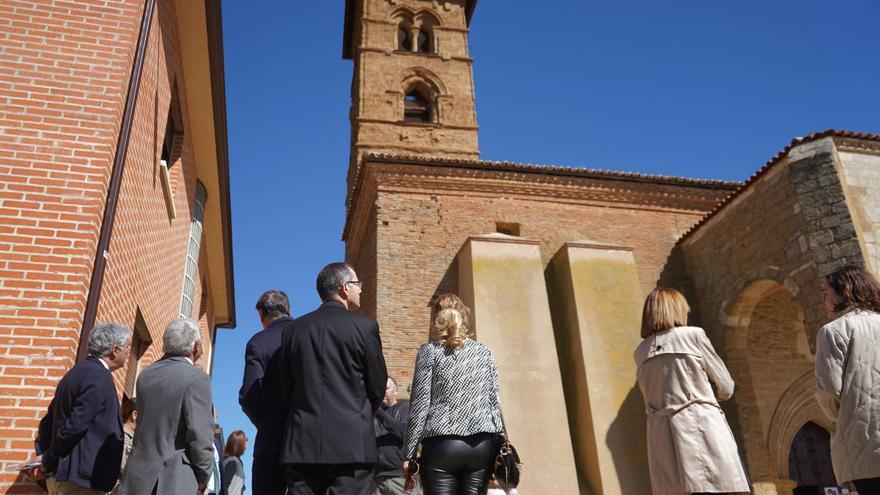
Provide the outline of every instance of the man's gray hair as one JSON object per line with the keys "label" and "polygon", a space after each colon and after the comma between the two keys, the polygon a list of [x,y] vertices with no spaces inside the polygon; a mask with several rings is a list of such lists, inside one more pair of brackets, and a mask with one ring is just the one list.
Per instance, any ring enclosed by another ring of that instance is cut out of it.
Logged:
{"label": "man's gray hair", "polygon": [[130,340],[131,336],[131,331],[127,325],[121,323],[109,322],[96,325],[92,330],[89,336],[88,347],[90,356],[102,357],[108,355],[114,347],[124,348]]}
{"label": "man's gray hair", "polygon": [[168,355],[179,356],[185,356],[193,352],[194,344],[201,341],[201,334],[197,321],[187,318],[180,318],[173,321],[166,327],[163,338],[163,353]]}
{"label": "man's gray hair", "polygon": [[342,285],[355,277],[355,271],[351,266],[343,262],[331,263],[324,267],[318,275],[316,282],[317,291],[322,301],[326,301],[339,291]]}

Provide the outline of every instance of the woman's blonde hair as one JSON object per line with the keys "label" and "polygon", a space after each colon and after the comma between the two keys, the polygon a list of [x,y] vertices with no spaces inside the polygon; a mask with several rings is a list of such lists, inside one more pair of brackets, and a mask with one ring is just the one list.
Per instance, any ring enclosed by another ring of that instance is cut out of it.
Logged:
{"label": "woman's blonde hair", "polygon": [[432,324],[431,333],[431,340],[437,341],[447,347],[454,349],[461,348],[464,344],[464,340],[470,336],[467,328],[464,324],[462,315],[458,310],[451,308],[441,310],[436,314]]}
{"label": "woman's blonde hair", "polygon": [[430,320],[432,325],[437,315],[441,310],[450,308],[456,310],[460,313],[465,331],[469,333],[470,325],[470,310],[456,294],[450,293],[444,293],[437,296],[433,301],[431,307],[431,316]]}
{"label": "woman's blonde hair", "polygon": [[670,288],[655,288],[647,297],[643,308],[641,328],[641,337],[645,338],[655,333],[686,325],[690,308],[684,296],[677,290]]}

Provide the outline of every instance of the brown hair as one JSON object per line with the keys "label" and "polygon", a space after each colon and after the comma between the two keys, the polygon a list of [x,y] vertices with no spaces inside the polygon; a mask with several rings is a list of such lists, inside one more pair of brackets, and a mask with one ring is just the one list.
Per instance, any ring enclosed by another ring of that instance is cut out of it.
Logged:
{"label": "brown hair", "polygon": [[874,276],[862,268],[852,265],[847,265],[837,269],[825,276],[825,280],[829,287],[843,299],[834,309],[839,312],[851,307],[880,313],[880,285]]}
{"label": "brown hair", "polygon": [[227,439],[226,445],[223,452],[223,457],[226,458],[231,456],[240,457],[246,451],[247,438],[242,430],[236,430],[231,433]]}
{"label": "brown hair", "polygon": [[439,311],[436,315],[433,322],[431,330],[431,340],[437,341],[447,347],[454,349],[460,348],[464,345],[464,341],[469,335],[467,327],[464,325],[462,315],[458,310],[451,308],[447,308]]}
{"label": "brown hair", "polygon": [[437,296],[432,302],[431,315],[431,323],[432,327],[438,313],[444,309],[455,309],[460,315],[465,332],[469,331],[470,310],[456,294],[452,293],[444,293]]}
{"label": "brown hair", "polygon": [[124,423],[128,422],[131,418],[133,413],[137,411],[136,401],[134,398],[130,398],[127,396],[123,396],[121,408],[121,416]]}
{"label": "brown hair", "polygon": [[684,296],[677,290],[670,288],[655,288],[647,297],[643,308],[641,328],[641,337],[645,338],[655,333],[686,325],[688,313],[690,309]]}

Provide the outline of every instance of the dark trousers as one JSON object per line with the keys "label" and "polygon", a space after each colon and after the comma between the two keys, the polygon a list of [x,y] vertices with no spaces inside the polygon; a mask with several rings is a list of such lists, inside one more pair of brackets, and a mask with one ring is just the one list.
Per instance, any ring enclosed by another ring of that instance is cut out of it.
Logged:
{"label": "dark trousers", "polygon": [[869,495],[880,494],[880,478],[869,478],[871,479],[854,480],[853,483],[858,491],[859,495]]}
{"label": "dark trousers", "polygon": [[493,440],[494,434],[481,433],[465,437],[453,436],[430,437],[422,441],[422,459],[420,469],[423,495],[480,495],[486,493],[490,475],[490,468],[495,448]]}
{"label": "dark trousers", "polygon": [[279,463],[277,459],[272,457],[255,455],[253,460],[252,469],[252,491],[253,495],[285,495],[287,487],[285,471],[285,467]]}
{"label": "dark trousers", "polygon": [[287,495],[367,495],[371,489],[374,471],[374,464],[289,464],[286,469],[288,490]]}

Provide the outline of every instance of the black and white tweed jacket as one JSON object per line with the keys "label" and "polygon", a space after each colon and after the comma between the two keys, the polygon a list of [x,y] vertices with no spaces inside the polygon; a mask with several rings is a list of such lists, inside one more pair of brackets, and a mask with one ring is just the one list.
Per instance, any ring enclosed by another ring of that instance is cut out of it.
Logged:
{"label": "black and white tweed jacket", "polygon": [[453,350],[438,342],[431,342],[423,345],[417,355],[410,402],[410,416],[403,446],[404,458],[414,458],[418,444],[424,438],[443,435],[453,435],[466,436],[483,432],[495,433],[503,430],[502,424],[497,367],[491,352],[487,347],[468,338],[462,348]]}

